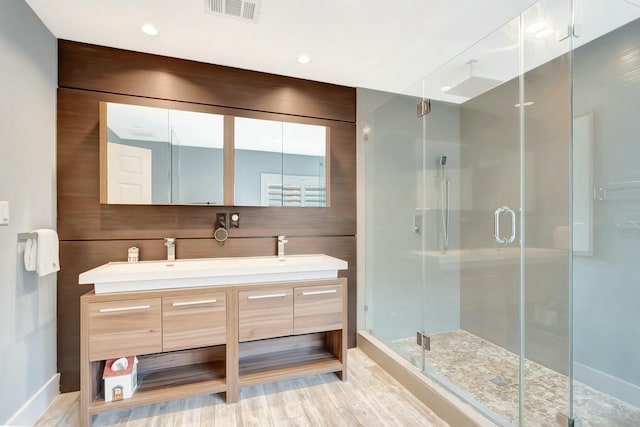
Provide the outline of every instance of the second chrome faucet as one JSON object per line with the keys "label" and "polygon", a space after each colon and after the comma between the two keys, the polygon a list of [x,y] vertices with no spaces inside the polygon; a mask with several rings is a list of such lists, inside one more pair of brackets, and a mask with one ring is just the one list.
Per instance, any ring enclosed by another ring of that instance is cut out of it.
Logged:
{"label": "second chrome faucet", "polygon": [[170,261],[174,261],[175,259],[175,238],[164,238],[165,242],[164,244],[167,248],[167,260]]}

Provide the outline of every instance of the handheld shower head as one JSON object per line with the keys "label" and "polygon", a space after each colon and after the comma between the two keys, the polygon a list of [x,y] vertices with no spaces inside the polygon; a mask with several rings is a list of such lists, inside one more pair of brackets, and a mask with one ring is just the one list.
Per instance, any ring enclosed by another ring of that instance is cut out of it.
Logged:
{"label": "handheld shower head", "polygon": [[448,156],[441,156],[440,159],[440,164],[441,166],[445,166],[446,165],[447,157]]}

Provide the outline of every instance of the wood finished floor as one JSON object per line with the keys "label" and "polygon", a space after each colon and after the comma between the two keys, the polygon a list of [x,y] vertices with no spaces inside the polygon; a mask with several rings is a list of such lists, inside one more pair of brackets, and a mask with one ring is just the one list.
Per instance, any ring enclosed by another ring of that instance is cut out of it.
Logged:
{"label": "wood finished floor", "polygon": [[[146,427],[231,426],[323,426],[406,426],[449,426],[438,417],[360,350],[351,348],[348,352],[348,382],[341,382],[333,373],[253,387],[241,390],[239,403],[225,404],[221,395],[211,395],[159,404],[114,413],[104,414],[94,417],[92,426]],[[33,427],[71,427],[79,425],[79,392],[60,395]]]}

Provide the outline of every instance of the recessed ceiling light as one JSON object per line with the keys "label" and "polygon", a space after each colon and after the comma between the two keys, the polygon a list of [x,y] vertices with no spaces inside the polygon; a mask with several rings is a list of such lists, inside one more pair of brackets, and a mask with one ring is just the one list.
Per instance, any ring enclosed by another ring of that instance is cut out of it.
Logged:
{"label": "recessed ceiling light", "polygon": [[452,89],[451,88],[450,86],[445,86],[447,85],[441,87],[441,89],[442,92],[447,92]]}
{"label": "recessed ceiling light", "polygon": [[302,54],[298,56],[298,62],[302,64],[308,64],[310,61],[310,56],[306,54]]}
{"label": "recessed ceiling light", "polygon": [[141,25],[141,29],[145,34],[149,35],[154,36],[158,34],[158,30],[152,25],[150,24],[146,24],[142,26]]}

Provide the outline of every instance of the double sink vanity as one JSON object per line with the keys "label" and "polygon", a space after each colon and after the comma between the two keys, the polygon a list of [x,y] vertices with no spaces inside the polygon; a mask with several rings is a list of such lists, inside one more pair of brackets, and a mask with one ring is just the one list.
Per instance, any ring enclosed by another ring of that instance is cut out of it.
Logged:
{"label": "double sink vanity", "polygon": [[[266,383],[331,372],[346,380],[347,314],[347,279],[337,277],[338,271],[347,269],[347,262],[325,255],[294,255],[283,257],[248,257],[139,262],[135,263],[112,262],[80,274],[79,284],[94,284],[94,290],[81,297],[81,423],[88,426],[93,415],[166,401],[223,392],[228,403],[237,402],[240,388]],[[138,356],[138,388],[131,398],[105,403],[102,387],[102,374],[106,359]]]}

